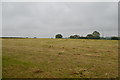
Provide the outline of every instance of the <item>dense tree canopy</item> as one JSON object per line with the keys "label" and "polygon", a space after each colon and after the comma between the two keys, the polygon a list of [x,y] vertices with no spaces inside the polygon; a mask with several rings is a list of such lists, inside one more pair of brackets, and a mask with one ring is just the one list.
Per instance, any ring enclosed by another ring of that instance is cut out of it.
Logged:
{"label": "dense tree canopy", "polygon": [[89,39],[100,39],[100,33],[96,31],[95,30],[92,34],[88,34],[86,37]]}
{"label": "dense tree canopy", "polygon": [[120,40],[120,38],[118,37],[114,37],[116,36],[112,37],[111,36],[111,40]]}
{"label": "dense tree canopy", "polygon": [[64,37],[60,34],[58,34],[54,37],[57,38],[61,38]]}
{"label": "dense tree canopy", "polygon": [[78,35],[71,35],[70,38],[73,39],[79,39],[81,37]]}

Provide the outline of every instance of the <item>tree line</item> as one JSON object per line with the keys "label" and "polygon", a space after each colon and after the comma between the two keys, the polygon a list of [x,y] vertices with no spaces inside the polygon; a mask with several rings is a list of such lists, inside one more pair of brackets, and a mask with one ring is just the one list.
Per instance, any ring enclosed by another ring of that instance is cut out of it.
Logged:
{"label": "tree line", "polygon": [[[112,36],[114,37],[100,37],[100,33],[97,31],[95,31],[91,34],[87,34],[87,36],[85,37],[77,35],[71,35],[67,38],[70,39],[105,39],[116,40],[120,40],[120,37]],[[56,36],[55,34],[55,38],[63,38],[63,35],[61,34],[57,34]]]}

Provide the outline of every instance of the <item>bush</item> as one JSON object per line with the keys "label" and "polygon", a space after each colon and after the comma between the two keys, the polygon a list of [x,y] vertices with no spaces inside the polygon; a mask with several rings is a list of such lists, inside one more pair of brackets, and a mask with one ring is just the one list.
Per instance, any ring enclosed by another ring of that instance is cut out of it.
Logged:
{"label": "bush", "polygon": [[61,55],[65,53],[64,52],[60,52],[57,54]]}

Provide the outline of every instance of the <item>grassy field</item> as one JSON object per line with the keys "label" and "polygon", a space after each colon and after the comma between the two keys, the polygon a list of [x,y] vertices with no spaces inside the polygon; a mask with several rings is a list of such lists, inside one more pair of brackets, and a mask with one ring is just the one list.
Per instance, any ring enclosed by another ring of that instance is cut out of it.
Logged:
{"label": "grassy field", "polygon": [[2,71],[3,78],[114,78],[118,76],[118,41],[116,40],[94,40],[74,39],[3,39],[2,42],[2,57],[3,63],[2,67],[3,73]]}

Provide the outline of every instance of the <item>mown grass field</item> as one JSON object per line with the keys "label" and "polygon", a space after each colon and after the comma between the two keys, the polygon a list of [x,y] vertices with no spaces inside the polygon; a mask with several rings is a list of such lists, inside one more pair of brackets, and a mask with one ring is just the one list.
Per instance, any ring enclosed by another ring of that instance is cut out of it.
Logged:
{"label": "mown grass field", "polygon": [[93,40],[75,39],[3,39],[2,42],[2,64],[3,62],[2,68],[2,72],[3,78],[114,78],[118,77],[118,41],[116,40]]}

